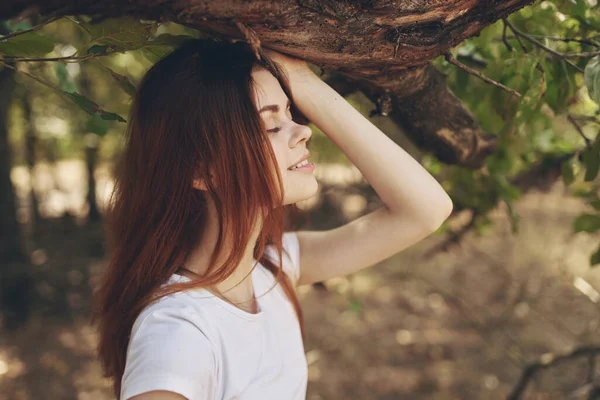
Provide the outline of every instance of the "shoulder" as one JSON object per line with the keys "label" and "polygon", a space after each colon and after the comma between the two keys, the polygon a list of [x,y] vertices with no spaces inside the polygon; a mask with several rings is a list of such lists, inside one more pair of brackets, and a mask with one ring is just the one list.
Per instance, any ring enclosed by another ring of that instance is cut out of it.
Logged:
{"label": "shoulder", "polygon": [[132,335],[139,330],[144,330],[155,329],[163,325],[171,325],[195,327],[201,331],[210,331],[209,319],[204,314],[201,307],[198,307],[193,303],[198,300],[185,292],[178,292],[161,298],[147,306],[138,316],[132,328]]}
{"label": "shoulder", "polygon": [[180,394],[187,398],[210,398],[215,389],[218,375],[218,361],[216,347],[211,337],[209,328],[200,314],[180,296],[168,296],[147,307],[136,320],[132,329],[127,352],[125,370],[122,379],[122,398],[126,399],[137,394],[155,390],[165,390]]}

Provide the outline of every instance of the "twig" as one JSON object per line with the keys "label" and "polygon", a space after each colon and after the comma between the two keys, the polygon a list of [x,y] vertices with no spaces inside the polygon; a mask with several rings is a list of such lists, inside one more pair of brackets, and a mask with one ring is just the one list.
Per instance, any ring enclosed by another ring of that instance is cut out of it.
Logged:
{"label": "twig", "polygon": [[519,30],[507,19],[504,19],[505,25],[506,23],[516,36],[518,36],[528,40],[531,43],[538,47],[559,58],[563,60],[574,68],[580,72],[584,72],[584,70],[566,58],[563,53],[561,53],[547,46],[540,42],[530,35]]}
{"label": "twig", "polygon": [[594,57],[600,55],[600,51],[596,51],[592,52],[579,52],[565,53],[561,53],[563,57],[568,58],[583,58]]}
{"label": "twig", "polygon": [[541,35],[530,34],[532,37],[540,39],[546,39],[552,41],[572,42],[576,42],[582,44],[591,46],[598,47],[600,46],[600,44],[599,44],[587,39],[565,38],[560,37],[556,37]]}
{"label": "twig", "polygon": [[18,31],[4,35],[4,36],[0,37],[0,41],[4,41],[11,38],[31,32],[37,31],[44,27],[46,25],[59,19],[61,18],[59,17],[54,16],[49,18],[41,23],[29,29],[25,30]]}
{"label": "twig", "polygon": [[507,39],[507,34],[506,36],[507,30],[507,26],[505,23],[503,26],[502,40],[505,45],[510,52],[512,52],[514,49],[510,44]]}
{"label": "twig", "polygon": [[522,94],[486,76],[480,72],[457,61],[450,53],[446,53],[445,57],[448,62],[458,67],[475,76],[484,81],[502,89],[506,91],[516,97],[521,99]]}
{"label": "twig", "polygon": [[592,143],[590,139],[586,136],[581,127],[576,121],[573,117],[571,114],[567,115],[567,118],[576,129],[577,131],[584,140],[586,145],[586,147],[591,147]]}
{"label": "twig", "polygon": [[[516,35],[510,38],[512,38],[517,39],[524,53],[528,54],[528,50],[524,44],[519,36],[515,34]],[[510,27],[513,32],[514,32],[511,25],[510,26],[506,18],[503,19],[503,22],[505,31],[507,27]]]}
{"label": "twig", "polygon": [[596,124],[600,124],[600,120],[596,117],[592,116],[578,115],[571,115],[571,116],[573,119],[582,121],[596,123]]}
{"label": "twig", "polygon": [[56,92],[58,94],[64,97],[64,93],[55,87],[48,83],[32,75],[9,64],[0,59],[0,65],[12,69],[17,72],[29,77],[30,78],[40,83]]}
{"label": "twig", "polygon": [[566,360],[576,358],[582,356],[594,356],[600,354],[600,347],[588,346],[584,346],[576,349],[568,353],[557,355],[551,355],[549,360],[545,360],[543,359],[527,366],[524,371],[512,392],[507,398],[507,400],[518,400],[526,388],[530,380],[538,370],[548,368]]}
{"label": "twig", "polygon": [[102,53],[93,53],[83,56],[75,56],[75,54],[70,56],[58,57],[50,57],[46,58],[42,57],[37,57],[31,58],[6,56],[0,57],[0,62],[63,62],[67,63],[74,62],[79,62],[87,60],[92,58],[110,55],[118,53],[119,52],[106,52]]}
{"label": "twig", "polygon": [[74,100],[71,96],[50,84],[36,77],[35,76],[17,68],[0,60],[0,65],[12,69],[17,72],[23,74],[28,77],[49,88],[55,92],[60,96],[67,99],[78,106],[80,105]]}

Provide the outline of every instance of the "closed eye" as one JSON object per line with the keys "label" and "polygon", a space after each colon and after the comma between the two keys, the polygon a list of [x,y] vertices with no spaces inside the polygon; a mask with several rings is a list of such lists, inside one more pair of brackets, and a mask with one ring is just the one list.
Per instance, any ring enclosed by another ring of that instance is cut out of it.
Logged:
{"label": "closed eye", "polygon": [[[291,110],[291,101],[288,100],[286,111],[286,116],[287,116],[291,119],[292,119]],[[278,127],[271,129],[267,130],[267,132],[272,133],[276,133],[281,131],[282,129],[282,127]]]}

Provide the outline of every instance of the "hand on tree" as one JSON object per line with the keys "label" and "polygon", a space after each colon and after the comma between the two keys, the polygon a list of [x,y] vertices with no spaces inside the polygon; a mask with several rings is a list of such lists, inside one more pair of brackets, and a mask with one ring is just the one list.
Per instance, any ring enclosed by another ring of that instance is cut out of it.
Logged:
{"label": "hand on tree", "polygon": [[302,80],[314,74],[305,60],[297,58],[269,49],[263,48],[263,51],[265,55],[282,67],[292,81],[297,80]]}

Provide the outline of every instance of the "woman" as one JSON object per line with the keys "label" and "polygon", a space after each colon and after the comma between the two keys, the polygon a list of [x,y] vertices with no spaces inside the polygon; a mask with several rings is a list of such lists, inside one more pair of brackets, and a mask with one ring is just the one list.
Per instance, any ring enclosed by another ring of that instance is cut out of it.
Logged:
{"label": "woman", "polygon": [[[110,262],[98,294],[99,354],[108,377],[114,380],[115,392],[122,400],[181,399],[305,399],[308,369],[303,348],[302,313],[293,287],[347,275],[385,259],[433,233],[452,211],[452,201],[430,174],[311,71],[305,62],[270,51],[255,52],[246,44],[192,39],[153,66],[143,79],[132,106],[125,149],[118,173],[109,216]],[[353,162],[376,191],[386,206],[335,229],[324,231],[282,231],[297,202],[314,196],[318,189],[307,147],[312,131],[302,123],[306,117],[330,137]]]}

